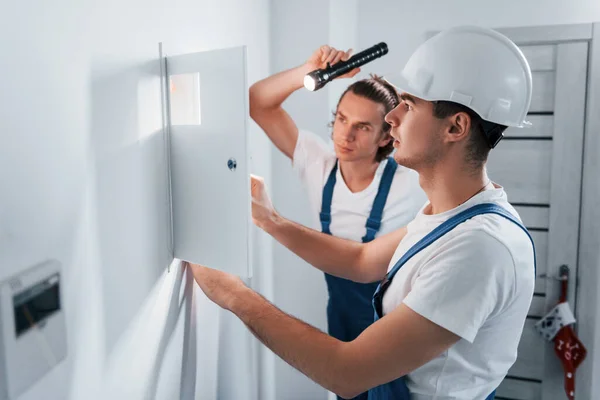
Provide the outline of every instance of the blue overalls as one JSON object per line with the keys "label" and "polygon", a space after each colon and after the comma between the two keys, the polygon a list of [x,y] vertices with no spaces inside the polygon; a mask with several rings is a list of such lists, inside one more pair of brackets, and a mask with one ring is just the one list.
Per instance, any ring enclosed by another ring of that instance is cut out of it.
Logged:
{"label": "blue overalls", "polygon": [[[527,230],[515,217],[502,207],[495,204],[486,203],[476,205],[456,215],[443,223],[423,238],[412,247],[399,259],[391,270],[386,275],[378,287],[373,297],[372,302],[375,313],[374,317],[375,321],[382,317],[383,313],[382,305],[383,297],[391,282],[398,271],[409,259],[461,223],[477,215],[488,213],[496,214],[502,216],[516,224],[526,233],[533,244],[533,240]],[[369,390],[368,400],[410,400],[410,395],[403,376],[393,381],[376,387]],[[484,400],[493,400],[495,396],[495,390]],[[534,274],[535,272],[535,247],[534,245]]]}
{"label": "blue overalls", "polygon": [[[364,284],[333,276],[326,273],[325,277],[328,289],[329,297],[327,308],[328,331],[331,336],[343,341],[351,341],[358,337],[363,330],[373,323],[372,297],[379,282]],[[368,219],[366,223],[366,233],[362,238],[363,243],[372,241],[380,228],[383,211],[398,164],[390,156],[383,172],[375,199]],[[337,160],[323,189],[320,219],[323,233],[330,234],[331,212],[331,205],[334,187],[336,183],[336,174],[338,164]],[[366,400],[368,396],[367,391],[353,399],[358,400]]]}

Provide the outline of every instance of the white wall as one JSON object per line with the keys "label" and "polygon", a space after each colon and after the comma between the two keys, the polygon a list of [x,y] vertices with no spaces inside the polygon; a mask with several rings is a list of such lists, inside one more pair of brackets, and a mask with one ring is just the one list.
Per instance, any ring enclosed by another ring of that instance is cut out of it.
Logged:
{"label": "white wall", "polygon": [[[575,2],[544,0],[485,2],[474,0],[437,1],[427,0],[421,2],[392,0],[360,0],[343,3],[337,0],[326,2],[306,1],[300,5],[295,2],[273,2],[272,24],[273,28],[272,46],[273,72],[302,63],[319,45],[327,43],[342,49],[352,46],[357,52],[385,40],[389,47],[388,55],[362,68],[362,72],[356,78],[366,77],[370,73],[384,74],[400,70],[416,46],[424,40],[426,32],[463,24],[473,24],[494,27],[579,23],[600,21],[600,3],[596,0],[579,0]],[[275,281],[275,302],[286,310],[324,330],[326,294],[322,275],[275,243],[273,262]],[[339,81],[329,85],[319,93],[300,92],[292,96],[286,107],[299,125],[314,130],[325,137],[329,134],[326,125],[331,110],[348,81]],[[273,178],[274,204],[285,217],[307,224],[311,221],[306,198],[296,178],[292,173],[288,160],[273,150]],[[283,363],[277,362],[277,399],[325,398],[325,392],[314,387],[312,383]]]}
{"label": "white wall", "polygon": [[[160,103],[158,41],[162,41],[168,55],[247,44],[249,84],[269,73],[269,4],[267,0],[184,0],[174,1],[108,0],[104,1],[62,0],[57,1],[4,2],[0,14],[0,46],[3,50],[0,74],[0,118],[2,122],[0,154],[0,280],[46,258],[57,258],[63,265],[63,303],[67,317],[68,359],[22,396],[21,400],[44,398],[142,398],[147,395],[170,399],[192,392],[196,374],[199,396],[220,391],[220,398],[250,398],[256,392],[255,360],[256,344],[243,325],[196,294],[195,310],[198,345],[184,331],[194,333],[192,321],[183,317],[192,313],[192,304],[183,301],[183,293],[193,290],[192,282],[175,267],[168,273],[166,197]],[[253,172],[270,177],[270,150],[263,135],[251,125]],[[255,260],[257,285],[268,291],[270,260],[270,240],[258,234]]]}
{"label": "white wall", "polygon": [[[299,65],[304,62],[319,46],[328,43],[329,27],[329,10],[328,3],[321,0],[307,0],[302,2],[290,1],[271,1],[271,19],[272,27],[271,46],[272,62],[271,69],[273,73]],[[309,266],[278,243],[274,243],[273,261],[274,303],[285,311],[323,330],[326,330],[325,306],[325,284],[323,274]],[[274,205],[282,215],[305,224],[310,224],[311,215],[306,197],[299,181],[293,173],[290,161],[273,147],[272,160],[273,165],[271,187]],[[291,114],[301,128],[310,129],[325,136],[328,130],[327,125],[329,114],[327,89],[312,93],[301,89],[292,95],[284,105],[285,109]],[[275,391],[273,399],[281,400],[290,399],[326,399],[326,391],[276,357],[274,379]]]}

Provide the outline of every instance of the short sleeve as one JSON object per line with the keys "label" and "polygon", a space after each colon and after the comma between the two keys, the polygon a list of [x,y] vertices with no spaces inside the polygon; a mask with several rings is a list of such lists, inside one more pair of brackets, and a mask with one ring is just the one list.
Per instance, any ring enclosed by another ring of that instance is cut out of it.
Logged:
{"label": "short sleeve", "polygon": [[429,320],[472,343],[479,330],[489,317],[498,312],[509,302],[515,287],[515,265],[512,255],[504,244],[482,230],[471,230],[458,234],[443,244],[420,270],[413,283],[411,290],[403,301],[408,307]]}

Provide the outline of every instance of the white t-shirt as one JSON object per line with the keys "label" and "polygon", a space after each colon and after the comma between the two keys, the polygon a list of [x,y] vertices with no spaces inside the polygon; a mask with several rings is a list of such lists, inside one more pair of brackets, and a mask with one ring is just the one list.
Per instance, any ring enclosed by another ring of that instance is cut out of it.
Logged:
{"label": "white t-shirt", "polygon": [[[388,161],[384,160],[377,168],[374,179],[368,187],[359,192],[353,193],[346,185],[338,167],[336,174],[336,182],[332,196],[330,232],[333,236],[360,242],[366,233],[366,221],[370,214],[384,169]],[[293,156],[293,168],[297,173],[308,193],[309,200],[314,212],[313,224],[315,229],[321,230],[319,215],[321,209],[323,188],[336,161],[336,156],[334,150],[315,134],[305,130],[300,130]],[[398,165],[386,202],[382,217],[382,223],[376,237],[405,226],[411,221],[427,199],[425,194],[420,187],[417,172]]]}
{"label": "white t-shirt", "polygon": [[[412,400],[485,399],[501,382],[517,357],[517,348],[533,295],[535,278],[533,268],[534,262],[533,247],[527,234],[517,225],[501,216],[493,214],[483,214],[466,221],[411,258],[396,274],[383,298],[383,314],[389,313],[402,302],[419,314],[461,337],[459,341],[443,354],[412,372],[408,376],[407,383],[412,395]],[[504,189],[496,184],[495,189],[483,191],[455,209],[436,215],[423,215],[426,204],[407,227],[408,233],[397,248],[388,269],[392,269],[398,259],[419,240],[449,218],[474,205],[488,202],[502,206],[514,215],[519,215],[508,202]]]}

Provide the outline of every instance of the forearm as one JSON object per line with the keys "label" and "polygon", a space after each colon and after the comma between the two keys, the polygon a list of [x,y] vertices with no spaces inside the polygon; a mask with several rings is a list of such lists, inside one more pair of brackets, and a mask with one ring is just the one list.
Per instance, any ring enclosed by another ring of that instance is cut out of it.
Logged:
{"label": "forearm", "polygon": [[261,227],[276,240],[310,264],[323,272],[357,282],[372,282],[382,278],[378,272],[370,268],[363,260],[364,244],[349,240],[338,238],[303,226],[280,216],[276,215]]}
{"label": "forearm", "polygon": [[295,91],[303,87],[303,81],[304,77],[309,71],[306,65],[302,65],[297,67],[280,72],[257,82],[250,87],[250,110],[251,114],[265,110],[270,110],[278,107]]}
{"label": "forearm", "polygon": [[289,364],[323,387],[341,396],[351,397],[356,391],[351,381],[343,376],[346,365],[352,364],[356,362],[348,359],[349,352],[344,347],[348,345],[281,311],[255,292],[246,288],[241,295],[237,296],[230,309],[233,313],[239,317],[253,334],[267,347]]}

